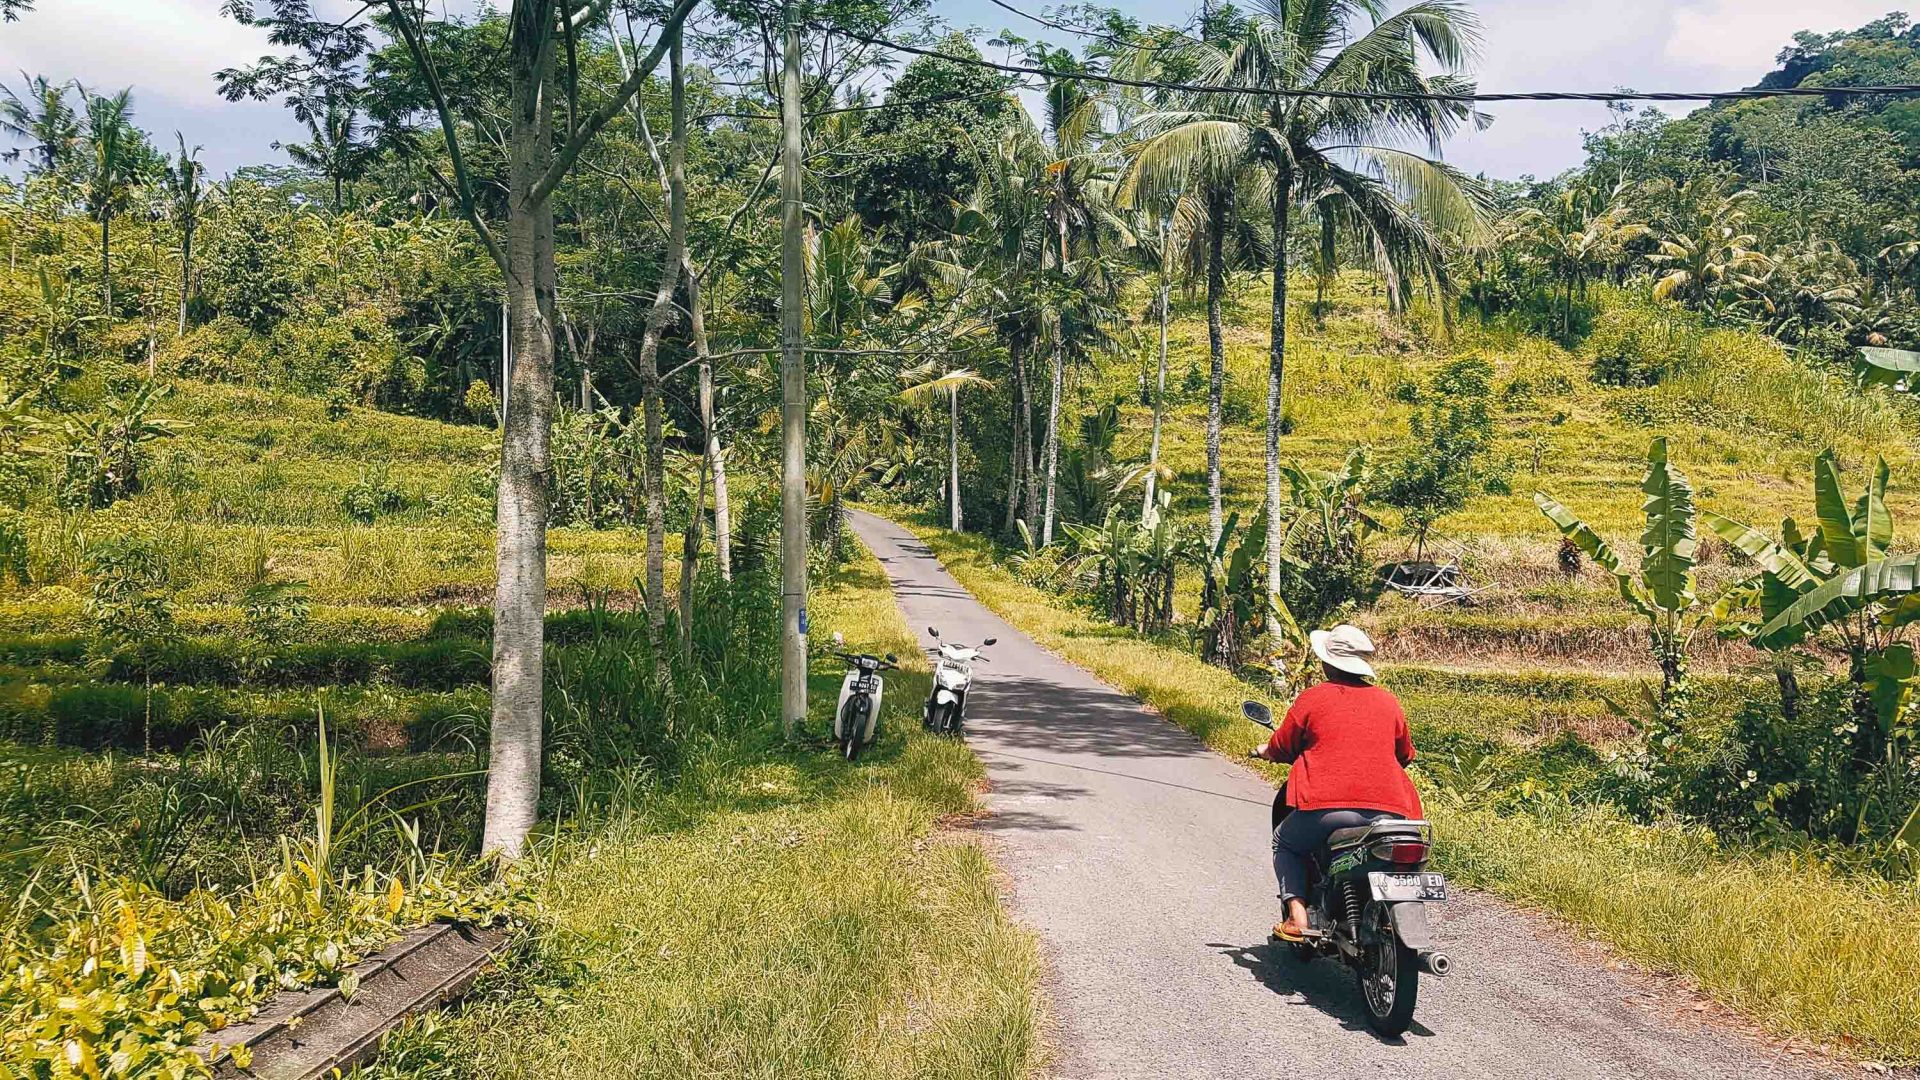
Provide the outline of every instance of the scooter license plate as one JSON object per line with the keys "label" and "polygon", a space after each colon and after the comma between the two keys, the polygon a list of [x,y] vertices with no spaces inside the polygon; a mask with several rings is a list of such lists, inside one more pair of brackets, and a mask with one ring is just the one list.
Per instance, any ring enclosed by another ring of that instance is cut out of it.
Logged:
{"label": "scooter license plate", "polygon": [[1373,899],[1380,902],[1425,901],[1443,901],[1447,899],[1447,884],[1443,874],[1435,873],[1401,873],[1373,872],[1368,875]]}

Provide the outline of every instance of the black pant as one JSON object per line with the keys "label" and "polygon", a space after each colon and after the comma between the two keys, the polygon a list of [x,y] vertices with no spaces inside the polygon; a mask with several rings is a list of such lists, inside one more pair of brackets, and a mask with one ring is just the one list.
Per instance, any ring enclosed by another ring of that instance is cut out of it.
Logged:
{"label": "black pant", "polygon": [[1370,809],[1327,808],[1307,811],[1296,810],[1288,814],[1274,831],[1272,841],[1273,862],[1282,899],[1306,898],[1308,862],[1335,830],[1369,824],[1376,820],[1397,816],[1389,812]]}

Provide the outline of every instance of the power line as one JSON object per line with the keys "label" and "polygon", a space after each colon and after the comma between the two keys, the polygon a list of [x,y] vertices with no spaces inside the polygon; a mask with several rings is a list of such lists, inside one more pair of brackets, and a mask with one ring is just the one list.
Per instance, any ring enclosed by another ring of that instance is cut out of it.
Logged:
{"label": "power line", "polygon": [[1775,98],[1888,97],[1920,94],[1920,83],[1871,86],[1787,87],[1725,91],[1677,92],[1646,92],[1623,90],[1604,92],[1570,92],[1462,93],[1323,90],[1250,86],[1218,86],[1131,78],[1087,71],[1058,71],[1029,66],[999,63],[981,58],[963,57],[867,35],[842,28],[815,27],[825,33],[836,33],[871,45],[955,63],[1052,80],[1079,80],[1139,89],[1158,89],[1200,94],[1227,94],[1285,98],[1375,101],[1429,101],[1463,104],[1534,101],[1643,102],[1729,101]]}

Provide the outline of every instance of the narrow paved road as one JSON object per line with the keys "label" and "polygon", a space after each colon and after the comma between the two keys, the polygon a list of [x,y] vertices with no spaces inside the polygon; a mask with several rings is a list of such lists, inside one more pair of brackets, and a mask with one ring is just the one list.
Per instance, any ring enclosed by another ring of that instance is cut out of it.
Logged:
{"label": "narrow paved road", "polygon": [[1050,654],[975,601],[906,529],[869,514],[854,515],[854,530],[887,568],[901,610],[927,643],[926,626],[967,644],[997,636],[969,707],[969,740],[987,766],[990,845],[1011,880],[1013,912],[1039,934],[1048,963],[1056,1077],[1078,1080],[1191,1077],[1412,1078],[1733,1078],[1825,1076],[1767,1046],[1716,1026],[1657,981],[1607,969],[1563,932],[1483,896],[1466,894],[1440,909],[1437,929],[1457,965],[1448,980],[1423,979],[1416,1026],[1404,1040],[1382,1041],[1366,1030],[1352,978],[1328,961],[1302,965],[1265,944],[1277,907],[1266,851],[1270,790],[1261,779],[1084,671]]}

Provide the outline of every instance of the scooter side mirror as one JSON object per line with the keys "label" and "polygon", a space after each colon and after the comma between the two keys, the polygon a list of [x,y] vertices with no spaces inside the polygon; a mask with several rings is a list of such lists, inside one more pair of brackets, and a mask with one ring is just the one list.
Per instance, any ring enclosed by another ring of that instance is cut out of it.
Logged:
{"label": "scooter side mirror", "polygon": [[894,653],[890,652],[885,655],[884,659],[889,663],[897,663],[897,657]]}
{"label": "scooter side mirror", "polygon": [[983,647],[995,645],[997,640],[996,638],[988,637],[983,642]]}
{"label": "scooter side mirror", "polygon": [[928,630],[929,635],[936,639],[940,637],[939,631],[935,628],[930,626]]}
{"label": "scooter side mirror", "polygon": [[1269,728],[1273,728],[1272,712],[1270,707],[1260,702],[1248,700],[1243,702],[1242,711],[1246,719],[1261,726]]}

